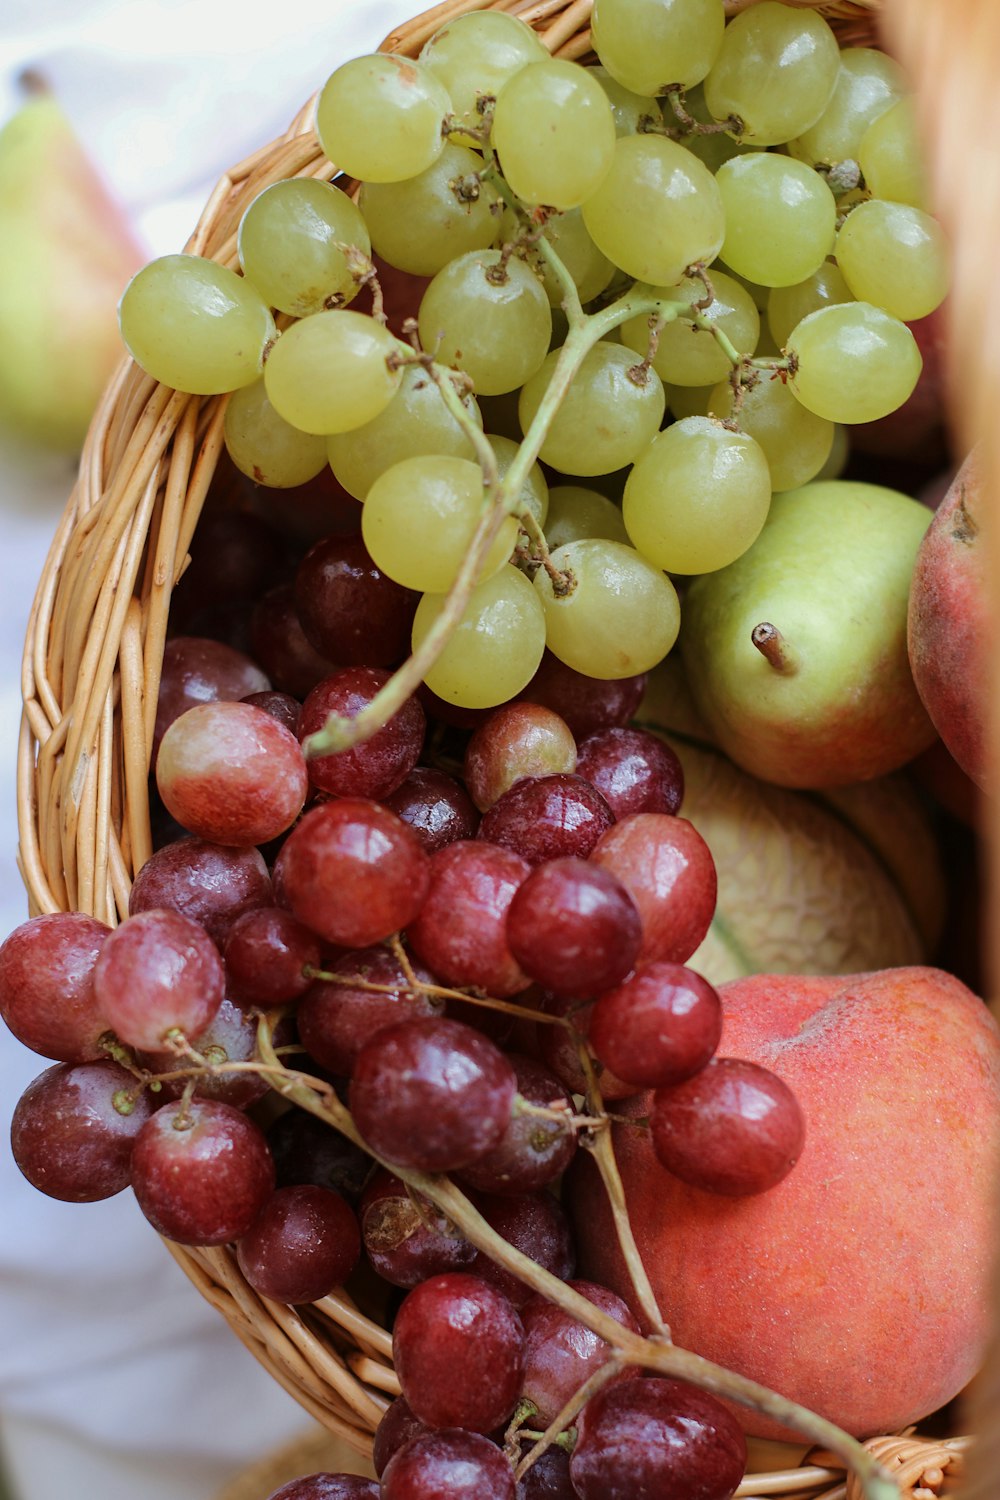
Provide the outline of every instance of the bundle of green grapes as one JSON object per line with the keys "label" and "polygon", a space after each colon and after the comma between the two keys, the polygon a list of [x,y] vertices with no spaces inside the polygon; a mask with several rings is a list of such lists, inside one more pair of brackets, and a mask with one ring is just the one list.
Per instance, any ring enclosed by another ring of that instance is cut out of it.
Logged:
{"label": "bundle of green grapes", "polygon": [[[335,71],[317,98],[316,126],[323,149],[348,178],[275,182],[251,203],[238,230],[242,275],[198,256],[168,255],[137,274],[121,301],[121,328],[132,355],[154,377],[185,392],[231,393],[225,441],[237,466],[263,484],[298,486],[330,463],[339,482],[362,503],[363,538],[378,568],[422,597],[413,626],[413,661],[363,726],[385,719],[420,679],[449,703],[477,709],[512,699],[534,675],[546,647],[567,665],[603,679],[650,670],[674,645],[681,614],[672,575],[703,575],[735,561],[761,533],[774,491],[802,486],[843,458],[836,425],[872,422],[904,404],[921,375],[921,352],[907,324],[933,312],[947,291],[942,229],[926,208],[910,98],[899,65],[875,48],[841,49],[820,14],[765,0],[726,24],[722,1],[602,0],[592,19],[597,67],[550,58],[531,28],[507,13],[471,13],[445,24],[414,61],[393,54],[356,58]],[[429,282],[398,335],[387,326],[372,256]],[[522,441],[482,430],[501,402],[516,406]],[[611,475],[623,480],[621,507],[577,481]],[[349,307],[369,287],[371,312]]]}

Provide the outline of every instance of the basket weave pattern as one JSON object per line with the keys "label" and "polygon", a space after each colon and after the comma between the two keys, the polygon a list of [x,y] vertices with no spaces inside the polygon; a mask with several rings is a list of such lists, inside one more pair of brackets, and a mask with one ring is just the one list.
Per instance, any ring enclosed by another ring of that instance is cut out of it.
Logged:
{"label": "basket weave pattern", "polygon": [[[112,925],[127,915],[131,880],[152,852],[147,787],[155,713],[171,592],[189,560],[200,513],[223,446],[224,398],[195,398],[161,387],[126,360],[107,389],[88,436],[77,484],[52,544],[30,618],[23,668],[23,713],[18,771],[19,859],[32,914],[79,908]],[[245,1283],[228,1249],[200,1250],[168,1246],[189,1277],[271,1374],[327,1429],[363,1452],[387,1402],[398,1392],[388,1333],[339,1293],[309,1308],[289,1308],[264,1301]],[[218,183],[186,248],[237,267],[236,230],[245,208],[264,187],[286,176],[329,178],[332,170],[313,133],[311,104],[303,108],[285,135],[237,165]],[[591,0],[447,0],[386,39],[383,48],[414,56],[440,24],[466,11],[490,8],[518,14],[535,27],[551,52],[570,59],[588,55]],[[919,82],[943,52],[934,48],[935,26],[946,9],[954,17],[957,0],[896,0],[885,9],[897,48]],[[884,1455],[911,1496],[942,1494],[960,1468],[963,1443],[923,1447],[905,1439]],[[809,1467],[746,1481],[738,1493],[854,1499],[841,1472],[820,1460]],[[877,2],[790,0],[822,10],[846,42],[871,42]],[[941,200],[951,220],[962,222],[962,205],[955,194]],[[966,318],[963,351],[971,348],[975,332]],[[984,1455],[980,1466],[1000,1480],[1000,1469]],[[952,145],[961,110],[947,117]],[[731,14],[755,0],[727,0]],[[927,20],[922,49],[913,34]],[[992,0],[976,0],[983,14]]]}

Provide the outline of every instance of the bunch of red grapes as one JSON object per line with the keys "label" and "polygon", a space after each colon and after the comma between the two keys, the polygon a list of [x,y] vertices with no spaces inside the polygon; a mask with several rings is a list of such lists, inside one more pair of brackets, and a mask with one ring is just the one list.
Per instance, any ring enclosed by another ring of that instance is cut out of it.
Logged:
{"label": "bunch of red grapes", "polygon": [[[610,1126],[603,1104],[653,1090],[645,1117],[622,1128],[648,1128],[663,1167],[703,1190],[734,1195],[767,1190],[791,1168],[802,1146],[802,1115],[785,1084],[757,1065],[716,1056],[723,1018],[716,990],[686,964],[707,933],[716,902],[716,871],[705,841],[682,816],[683,771],[670,746],[633,726],[645,680],[589,680],[550,657],[518,700],[484,712],[455,711],[425,692],[407,701],[384,728],[349,750],[306,759],[301,743],[333,713],[355,717],[406,654],[416,597],[377,570],[325,479],[318,493],[337,525],[302,555],[258,514],[224,508],[204,520],[199,553],[178,590],[159,697],[152,792],[157,847],[133,885],[128,919],[114,930],[80,912],[31,918],[0,947],[0,1013],[18,1039],[56,1063],[31,1084],[15,1109],[11,1143],[21,1171],[39,1190],[65,1201],[96,1201],[131,1186],[142,1211],[161,1235],[186,1246],[234,1245],[243,1276],[260,1295],[288,1305],[317,1302],[349,1279],[363,1254],[396,1298],[392,1348],[402,1391],[375,1434],[376,1483],[345,1476],[311,1476],[280,1492],[283,1500],[568,1497],[584,1500],[645,1493],[727,1500],[744,1474],[745,1440],[729,1409],[695,1387],[617,1367],[556,1442],[515,1479],[520,1457],[612,1355],[606,1342],[485,1254],[394,1172],[449,1173],[491,1228],[628,1330],[640,1330],[630,1307],[611,1291],[575,1276],[573,1232],[558,1191],[579,1147]],[[317,1113],[285,1105],[258,1047],[261,1016],[281,1067],[316,1092]],[[329,1097],[348,1105],[360,1146],[320,1116]]]}

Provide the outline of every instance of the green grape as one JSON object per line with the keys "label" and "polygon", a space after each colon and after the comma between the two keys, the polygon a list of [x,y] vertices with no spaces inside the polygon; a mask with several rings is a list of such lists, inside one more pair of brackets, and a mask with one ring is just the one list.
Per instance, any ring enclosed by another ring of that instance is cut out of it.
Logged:
{"label": "green grape", "polygon": [[858,160],[869,191],[876,197],[926,210],[929,205],[927,188],[913,98],[907,94],[873,121],[863,135],[858,150]]}
{"label": "green grape", "polygon": [[[781,379],[760,371],[757,384],[743,387],[742,400],[737,417],[739,428],[753,438],[763,451],[769,467],[773,491],[781,491],[798,487],[816,477],[827,462],[834,442],[835,424],[810,411],[799,402]],[[717,385],[711,393],[710,408],[714,415],[723,420],[732,417],[734,394],[731,384],[727,381]]]}
{"label": "green grape", "polygon": [[837,206],[833,194],[821,176],[805,164],[780,154],[753,152],[724,163],[715,174],[725,209],[726,231],[722,252],[725,263],[755,282],[770,287],[796,284],[816,272],[832,249],[836,231]]}
{"label": "green grape", "polygon": [[466,253],[452,261],[436,275],[424,293],[419,310],[419,332],[423,347],[442,363],[467,372],[478,394],[497,395],[521,386],[539,367],[548,350],[551,331],[551,309],[539,277],[523,261],[512,255],[505,263],[499,250]]}
{"label": "green grape", "polygon": [[[681,137],[681,144],[698,157],[714,174],[724,161],[753,149],[750,145],[736,139],[726,131],[716,129],[706,133],[692,132]],[[704,97],[704,87],[700,84],[686,93],[684,104],[687,113],[696,121],[705,125],[715,123]]]}
{"label": "green grape", "polygon": [[[619,345],[602,341],[590,348],[553,418],[540,450],[541,461],[563,474],[583,477],[610,473],[630,463],[658,431],[665,411],[665,396],[660,378],[648,369],[639,383],[633,376],[637,363],[634,352]],[[523,432],[527,433],[542,402],[559,358],[559,350],[550,353],[536,374],[523,387],[519,402],[519,414]]]}
{"label": "green grape", "polygon": [[365,260],[370,256],[371,242],[362,214],[348,195],[332,184],[312,179],[289,179],[273,183],[255,198],[241,219],[238,237],[239,257],[244,273],[271,306],[298,318],[319,311],[327,305],[341,306],[351,301],[359,288],[346,252],[352,246]]}
{"label": "green grape", "polygon": [[[366,424],[349,431],[330,435],[326,441],[326,452],[333,472],[340,485],[356,499],[363,501],[375,480],[393,465],[412,457],[433,455],[475,459],[474,445],[449,410],[438,387],[422,367],[411,364],[403,369],[399,388],[382,411]],[[481,428],[482,420],[477,403],[471,395],[463,397],[463,405],[469,417]]]}
{"label": "green grape", "polygon": [[578,672],[602,680],[613,680],[649,671],[667,655],[676,640],[680,622],[680,606],[672,580],[630,546],[598,537],[569,542],[555,550],[549,559],[556,569],[573,574],[573,588],[557,595],[547,570],[539,568],[533,583],[544,609],[546,645],[557,658]]}
{"label": "green grape", "polygon": [[796,397],[806,408],[832,421],[850,424],[873,421],[902,406],[915,388],[923,363],[915,338],[905,324],[869,304],[854,302],[821,308],[805,317],[789,337],[787,350],[798,366],[788,380]]}
{"label": "green grape", "polygon": [[239,470],[259,484],[278,489],[294,488],[311,480],[326,467],[326,446],[323,438],[305,433],[287,423],[272,407],[262,378],[230,395],[224,419],[224,439],[229,456]]}
{"label": "green grape", "polygon": [[906,90],[906,80],[902,70],[892,58],[874,48],[847,48],[840,53],[840,66],[833,95],[825,111],[813,126],[788,144],[792,155],[812,165],[819,163],[830,165],[857,158],[861,139],[869,124],[892,105]]}
{"label": "green grape", "polygon": [[[564,264],[575,284],[582,304],[588,303],[608,286],[614,273],[614,266],[595,244],[584,222],[581,209],[576,208],[553,217],[544,227],[543,236],[550,243]],[[539,262],[546,293],[552,307],[561,307],[564,295],[561,286],[551,269],[540,256]]]}
{"label": "green grape", "polygon": [[[731,361],[710,330],[695,328],[689,319],[680,317],[662,328],[652,367],[666,383],[681,386],[708,386],[724,378],[731,368]],[[711,280],[714,298],[702,315],[726,335],[740,354],[753,354],[760,332],[760,317],[749,293],[733,279],[713,269]],[[649,320],[644,316],[630,320],[621,326],[621,340],[627,346],[645,357],[649,346]],[[656,288],[656,294],[665,300],[695,302],[706,295],[704,283],[698,277],[690,277],[669,288]]]}
{"label": "green grape", "polygon": [[[385,471],[370,487],[362,511],[362,532],[365,544],[378,568],[397,583],[420,592],[445,593],[451,586],[487,508],[480,465],[464,458],[423,456],[405,459]],[[484,561],[479,578],[490,577],[508,562],[517,540],[518,522],[512,515],[504,519]]]}
{"label": "green grape", "polygon": [[634,134],[646,127],[648,123],[658,124],[662,123],[662,110],[659,102],[655,97],[641,95],[623,86],[602,65],[591,65],[587,70],[600,84],[608,99],[612,112],[617,137]]}
{"label": "green grape", "polygon": [[[531,467],[518,495],[518,503],[530,511],[539,527],[544,528],[549,506],[549,489],[540,465],[536,462]],[[510,437],[496,434],[488,434],[487,439],[495,454],[499,479],[504,479],[519,451],[520,444]]]}
{"label": "green grape", "polygon": [[949,288],[948,257],[943,232],[938,222],[923,210],[904,204],[874,199],[861,204],[848,215],[836,239],[837,262],[850,289],[857,299],[869,302],[907,323],[927,316],[941,304]]}
{"label": "green grape", "polygon": [[[545,616],[536,591],[523,573],[509,564],[476,586],[457,626],[434,665],[424,676],[428,687],[443,700],[466,708],[487,708],[503,703],[517,695],[535,675],[545,649]],[[413,650],[419,649],[444,607],[445,595],[425,594],[417,608],[412,631]]]}
{"label": "green grape", "polygon": [[509,186],[524,203],[566,210],[581,205],[601,184],[611,167],[616,137],[614,121],[606,93],[588,71],[569,61],[550,59],[523,67],[501,89],[495,105],[492,140]]}
{"label": "green grape", "polygon": [[121,334],[129,353],[145,372],[164,385],[189,394],[206,395],[226,393],[254,382],[260,375],[265,352],[277,333],[272,316],[256,288],[229,268],[195,255],[173,254],[151,261],[132,278],[119,301],[118,315]]}
{"label": "green grape", "polygon": [[[480,127],[484,121],[477,104],[481,100],[494,99],[506,81],[528,63],[547,60],[549,55],[536,33],[523,20],[505,13],[490,11],[461,15],[449,21],[435,33],[423,47],[419,61],[435,75],[448,91],[456,115],[474,127]],[[453,138],[471,145],[475,138],[455,132]]]}
{"label": "green grape", "polygon": [[710,409],[709,401],[714,386],[693,387],[689,386],[671,386],[667,384],[665,390],[668,410],[675,419],[682,419],[689,416],[706,416]]}
{"label": "green grape", "polygon": [[625,485],[622,514],[631,541],[641,555],[663,570],[683,574],[703,574],[727,565],[748,549],[764,526],[773,487],[765,455],[754,439],[742,432],[733,432],[709,417],[688,417],[661,432],[638,458]]}
{"label": "green grape", "polygon": [[496,242],[500,228],[500,199],[492,184],[479,181],[477,175],[483,168],[482,158],[463,146],[448,144],[434,163],[421,174],[399,183],[363,183],[359,200],[377,254],[390,265],[414,275],[432,276],[458,255],[490,247]]}
{"label": "green grape", "polygon": [[444,147],[443,122],[452,111],[452,102],[444,86],[431,71],[405,57],[388,54],[375,54],[351,59],[332,73],[319,95],[316,110],[316,132],[326,157],[351,177],[370,182],[397,182],[424,172],[436,159]]}
{"label": "green grape", "polygon": [[725,231],[724,211],[716,180],[705,165],[679,144],[658,135],[637,135],[618,139],[612,168],[599,190],[583,206],[583,217],[588,230],[601,251],[631,278],[661,286],[674,285],[694,262],[711,263],[721,248]]}
{"label": "green grape", "polygon": [[549,514],[545,529],[546,542],[551,551],[577,540],[600,538],[628,544],[629,540],[620,507],[602,493],[581,486],[565,485],[553,488],[549,494]]}
{"label": "green grape", "polygon": [[712,66],[722,46],[725,18],[722,0],[595,0],[592,17],[592,41],[601,63],[625,87],[641,95],[658,95],[675,86],[685,90],[701,81]]}
{"label": "green grape", "polygon": [[273,345],[264,367],[268,398],[282,417],[306,433],[323,434],[346,432],[370,422],[388,405],[401,383],[401,368],[390,368],[389,359],[401,348],[391,332],[367,315],[344,310],[317,313],[290,326]]}
{"label": "green grape", "polygon": [[772,291],[770,287],[764,286],[738,273],[720,258],[716,264],[716,270],[723,272],[742,285],[749,295],[760,313],[766,313]]}
{"label": "green grape", "polygon": [[800,136],[817,122],[830,102],[837,81],[840,55],[836,37],[827,22],[816,12],[765,0],[736,16],[727,27],[718,57],[705,81],[705,98],[713,117],[720,121],[736,115],[743,127],[738,133],[762,149]]}
{"label": "green grape", "polygon": [[804,317],[822,307],[855,300],[838,266],[832,261],[825,261],[813,274],[800,282],[786,287],[777,287],[772,290],[767,305],[767,319],[771,334],[777,347],[783,350],[792,331]]}

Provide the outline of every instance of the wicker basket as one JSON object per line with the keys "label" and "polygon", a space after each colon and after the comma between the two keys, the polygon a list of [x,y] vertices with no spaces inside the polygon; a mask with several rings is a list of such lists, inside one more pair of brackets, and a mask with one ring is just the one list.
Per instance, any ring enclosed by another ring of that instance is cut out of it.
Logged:
{"label": "wicker basket", "polygon": [[[19,761],[20,863],[33,914],[77,908],[113,924],[126,915],[131,879],[151,853],[147,776],[171,591],[188,561],[200,512],[222,449],[223,400],[191,397],[162,388],[126,361],[108,387],[88,437],[77,484],[52,545],[30,619],[23,670],[23,713]],[[953,380],[956,426],[963,444],[982,434],[990,474],[1000,477],[1000,438],[990,409],[1000,387],[1000,368],[988,331],[1000,325],[1000,291],[990,275],[1000,194],[981,191],[992,175],[990,54],[1000,55],[1000,6],[989,0],[793,0],[818,7],[849,42],[872,41],[878,9],[891,46],[908,66],[923,102],[939,204],[958,245],[951,314],[956,369],[980,375],[975,382]],[[242,1279],[229,1249],[197,1250],[168,1246],[187,1274],[259,1360],[325,1429],[363,1453],[386,1404],[397,1391],[389,1334],[338,1293],[305,1310],[264,1302]],[[279,178],[330,176],[305,106],[284,136],[233,168],[213,193],[186,249],[236,265],[236,229],[244,209],[261,189]],[[414,55],[443,21],[470,10],[491,8],[519,14],[536,28],[551,52],[573,59],[588,54],[590,0],[447,0],[386,39],[384,49]],[[908,1497],[953,1493],[965,1445],[894,1437],[874,1440]],[[962,1493],[970,1500],[985,1500],[1000,1491],[1000,1444],[994,1420],[1000,1384],[1000,1348],[978,1383],[972,1423],[982,1437]],[[815,1454],[799,1469],[755,1475],[737,1493],[853,1500],[855,1490],[835,1463]],[[727,10],[738,11],[755,0],[727,0]]]}

